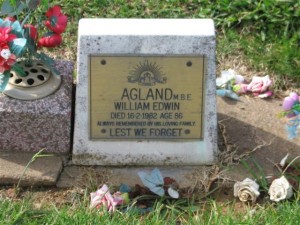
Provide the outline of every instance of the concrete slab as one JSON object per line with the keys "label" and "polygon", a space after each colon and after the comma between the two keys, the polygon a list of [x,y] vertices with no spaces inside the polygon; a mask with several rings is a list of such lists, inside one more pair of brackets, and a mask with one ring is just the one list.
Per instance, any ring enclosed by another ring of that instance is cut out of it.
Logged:
{"label": "concrete slab", "polygon": [[[232,148],[231,155],[237,159],[240,158],[246,159],[247,163],[254,168],[253,161],[255,161],[263,168],[266,175],[268,176],[278,172],[274,164],[279,163],[284,156],[288,153],[290,154],[290,159],[292,159],[300,154],[300,137],[290,140],[289,141],[285,128],[285,122],[277,117],[278,113],[282,111],[282,100],[278,99],[273,99],[265,100],[246,96],[242,96],[238,102],[219,97],[217,98],[218,112],[218,120],[225,129],[226,133],[225,135],[227,144]],[[235,165],[231,176],[240,179],[245,176],[240,171],[244,169],[241,165]],[[224,145],[220,152],[225,152]]]}
{"label": "concrete slab", "polygon": [[[127,167],[121,168],[98,166],[94,167],[80,166],[69,166],[65,167],[56,185],[61,188],[75,187],[78,186],[84,186],[89,183],[92,183],[97,186],[107,183],[108,184],[119,185],[123,183],[132,186],[136,184],[143,185],[140,180],[138,173],[140,171],[144,171],[150,173],[154,167]],[[203,166],[181,166],[176,168],[174,167],[158,167],[162,173],[163,177],[168,177],[175,178],[178,183],[180,184],[180,188],[186,188],[195,185],[196,180],[191,178],[201,168],[203,170],[207,167]]]}
{"label": "concrete slab", "polygon": [[[58,177],[63,167],[63,161],[61,157],[57,156],[51,156],[47,157],[42,157],[38,158],[32,163],[31,163],[21,181],[20,186],[50,186],[55,185]],[[34,154],[32,153],[0,153],[0,185],[13,185],[17,184],[25,168],[28,163],[32,158]]]}

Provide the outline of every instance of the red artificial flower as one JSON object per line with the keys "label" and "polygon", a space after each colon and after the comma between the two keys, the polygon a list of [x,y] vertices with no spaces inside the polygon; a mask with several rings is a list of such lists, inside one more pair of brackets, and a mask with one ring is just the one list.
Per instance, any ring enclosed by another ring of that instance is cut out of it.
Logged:
{"label": "red artificial flower", "polygon": [[16,18],[15,17],[11,17],[9,16],[4,19],[6,20],[10,20],[8,21],[15,22],[16,20]]}
{"label": "red artificial flower", "polygon": [[50,33],[52,34],[44,36],[40,39],[39,39],[38,43],[38,47],[55,47],[61,44],[62,42],[62,38],[60,34]]}
{"label": "red artificial flower", "polygon": [[46,15],[48,18],[48,19],[45,23],[46,27],[55,33],[58,34],[60,34],[64,32],[66,28],[67,24],[67,16],[62,13],[61,10],[60,6],[56,5],[54,7],[50,8],[49,9],[46,13]]}
{"label": "red artificial flower", "polygon": [[10,34],[10,33],[12,29],[11,27],[0,27],[0,44],[10,42],[17,38],[18,37],[14,34]]}
{"label": "red artificial flower", "polygon": [[38,32],[36,27],[30,24],[26,24],[24,25],[25,31],[28,35],[30,37],[34,40],[34,41],[38,39]]}
{"label": "red artificial flower", "polygon": [[11,66],[16,62],[16,56],[10,52],[8,45],[7,45],[3,43],[1,44],[0,45],[0,73],[2,73],[7,70],[10,70]]}

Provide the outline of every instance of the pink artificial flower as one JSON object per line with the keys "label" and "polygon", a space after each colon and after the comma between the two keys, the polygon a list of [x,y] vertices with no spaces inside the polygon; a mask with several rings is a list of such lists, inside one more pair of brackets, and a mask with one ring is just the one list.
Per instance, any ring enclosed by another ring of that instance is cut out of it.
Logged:
{"label": "pink artificial flower", "polygon": [[61,10],[60,6],[56,5],[54,7],[50,8],[49,9],[46,13],[46,15],[48,18],[48,19],[45,23],[46,27],[55,33],[60,34],[64,32],[66,28],[67,24],[67,20],[68,20],[67,16],[62,13]]}
{"label": "pink artificial flower", "polygon": [[1,44],[0,47],[0,73],[2,73],[7,70],[10,70],[11,66],[13,66],[16,61],[16,56],[10,52],[10,51],[9,47],[5,44]]}
{"label": "pink artificial flower", "polygon": [[40,39],[39,39],[38,43],[38,47],[55,47],[61,44],[62,42],[62,38],[60,34],[58,34],[52,33],[52,34],[44,36]]}
{"label": "pink artificial flower", "polygon": [[273,92],[269,91],[267,91],[263,93],[258,95],[259,98],[267,98],[272,96],[273,94]]}
{"label": "pink artificial flower", "polygon": [[109,191],[109,189],[105,183],[100,189],[95,192],[90,193],[91,201],[90,207],[93,208],[97,208],[104,207],[110,212],[116,211],[115,210],[117,205],[119,205],[123,204],[124,200],[118,192],[114,194],[114,196],[111,195]]}
{"label": "pink artificial flower", "polygon": [[268,90],[269,86],[273,83],[272,82],[269,77],[269,75],[265,75],[267,76],[261,77],[254,76],[251,82],[247,87],[247,91],[249,91],[253,93],[255,95],[259,95],[259,94],[264,92]]}
{"label": "pink artificial flower", "polygon": [[7,44],[7,43],[12,41],[18,37],[14,34],[10,34],[10,33],[12,30],[12,28],[10,27],[0,27],[0,44],[4,43]]}

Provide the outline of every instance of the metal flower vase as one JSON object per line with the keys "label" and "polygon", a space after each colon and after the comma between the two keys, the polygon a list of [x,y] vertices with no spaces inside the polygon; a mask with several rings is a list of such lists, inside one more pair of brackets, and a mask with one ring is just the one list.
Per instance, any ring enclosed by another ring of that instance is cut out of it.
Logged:
{"label": "metal flower vase", "polygon": [[43,98],[48,96],[55,92],[60,86],[62,80],[60,76],[50,69],[44,64],[38,61],[34,61],[30,64],[24,61],[23,61],[17,63],[24,69],[25,75],[21,76],[17,71],[12,70],[10,76],[9,82],[4,92],[8,96],[16,99],[23,100],[34,100]]}

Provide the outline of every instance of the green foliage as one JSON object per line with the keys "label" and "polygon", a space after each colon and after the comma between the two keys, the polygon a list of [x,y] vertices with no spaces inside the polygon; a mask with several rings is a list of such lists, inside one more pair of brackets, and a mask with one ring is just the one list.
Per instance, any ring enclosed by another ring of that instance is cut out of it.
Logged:
{"label": "green foliage", "polygon": [[18,191],[22,180],[30,165],[37,159],[43,157],[48,157],[53,155],[49,154],[42,154],[45,149],[44,148],[42,149],[33,155],[33,156],[27,164],[24,169],[21,175],[17,184],[16,189]]}
{"label": "green foliage", "polygon": [[238,28],[248,30],[249,33],[260,35],[263,41],[267,37],[274,39],[284,37],[291,37],[294,33],[299,32],[300,2],[299,0],[232,0],[218,0],[213,3],[213,8],[211,5],[212,1],[207,0],[205,1],[192,1],[204,8],[210,8],[210,10],[200,10],[198,15],[202,17],[207,17],[214,18],[218,27],[227,28]]}
{"label": "green foliage", "polygon": [[106,0],[86,1],[82,0],[64,1],[61,0],[56,2],[64,7],[65,10],[69,9],[69,16],[78,18],[91,17],[106,17],[111,18],[115,17],[122,18],[128,17],[151,18],[210,18],[214,19],[218,29],[236,28],[241,29],[245,29],[250,33],[260,35],[262,39],[269,37],[275,38],[290,37],[295,33],[299,34],[300,20],[300,1],[298,0],[217,0],[173,0],[161,1],[157,0],[141,1],[134,0],[130,1],[118,0]]}
{"label": "green foliage", "polygon": [[87,206],[81,205],[74,207],[74,205],[65,205],[59,208],[53,205],[41,210],[34,209],[33,202],[29,199],[25,199],[20,201],[5,200],[1,200],[0,209],[0,224],[28,224],[33,225],[46,224],[53,225],[76,224],[116,224],[163,225],[168,224],[172,225],[181,224],[201,225],[201,224],[268,224],[276,225],[289,224],[291,225],[300,223],[300,205],[298,201],[289,202],[285,202],[278,205],[271,204],[267,204],[263,206],[259,206],[254,209],[245,205],[244,209],[236,207],[235,203],[222,203],[211,200],[200,204],[196,207],[186,207],[184,211],[180,209],[175,205],[166,205],[161,202],[157,202],[152,212],[142,215],[139,214],[135,211],[122,212],[118,211],[112,214],[105,211],[90,210]]}
{"label": "green foliage", "polygon": [[4,91],[5,88],[9,81],[10,75],[11,74],[7,71],[3,72],[5,73],[0,74],[0,92]]}
{"label": "green foliage", "polygon": [[5,0],[2,5],[0,15],[2,16],[7,15],[12,17],[13,16],[19,15],[26,7],[26,4],[20,0],[16,1]]}
{"label": "green foliage", "polygon": [[286,88],[285,83],[286,79],[300,82],[300,51],[299,47],[300,33],[300,0],[165,0],[167,1],[153,0],[144,1],[132,0],[128,1],[122,0],[97,0],[93,1],[77,0],[67,1],[59,0],[54,3],[60,4],[68,16],[70,23],[65,35],[69,40],[62,45],[73,53],[76,61],[76,55],[77,35],[78,21],[82,18],[210,18],[214,19],[216,27],[218,31],[218,47],[217,45],[218,56],[223,57],[229,54],[241,54],[245,55],[249,65],[257,70],[267,70],[279,78],[279,82],[276,83],[276,88]]}
{"label": "green foliage", "polygon": [[15,63],[12,67],[14,71],[18,73],[21,77],[25,77],[27,75],[24,71],[22,67],[17,63]]}
{"label": "green foliage", "polygon": [[267,192],[268,192],[269,186],[268,182],[266,178],[266,176],[263,169],[255,159],[251,158],[251,165],[247,162],[245,160],[241,160],[242,165],[245,167],[255,180],[259,185],[261,190]]}
{"label": "green foliage", "polygon": [[[292,80],[296,82],[300,82],[300,51],[299,47],[300,33],[300,0],[168,0],[164,1],[156,0],[141,1],[137,0],[96,0],[92,1],[78,0],[59,0],[51,2],[51,5],[58,4],[62,6],[64,12],[68,15],[69,21],[69,25],[65,34],[64,44],[61,46],[73,54],[71,59],[76,60],[77,32],[79,19],[84,18],[197,18],[210,18],[214,19],[218,32],[218,55],[222,57],[231,54],[241,53],[245,55],[250,66],[257,70],[267,70],[271,73],[277,75],[280,81],[276,83],[276,88],[285,88],[285,79]],[[41,7],[38,7],[34,12],[35,17],[39,18],[44,15],[44,8],[49,6],[49,0],[41,0]],[[26,0],[21,1],[17,0],[6,0],[2,2],[24,2],[28,4],[37,0]]]}
{"label": "green foliage", "polygon": [[250,66],[257,70],[269,71],[269,73],[276,74],[280,81],[279,83],[275,83],[275,88],[281,89],[286,88],[285,79],[293,80],[298,84],[300,81],[300,51],[298,34],[295,33],[291,38],[284,37],[272,40],[263,40],[258,36],[245,33],[230,29],[224,32],[223,36],[219,36],[218,48],[217,49],[219,55],[237,55],[242,53],[245,57]]}

